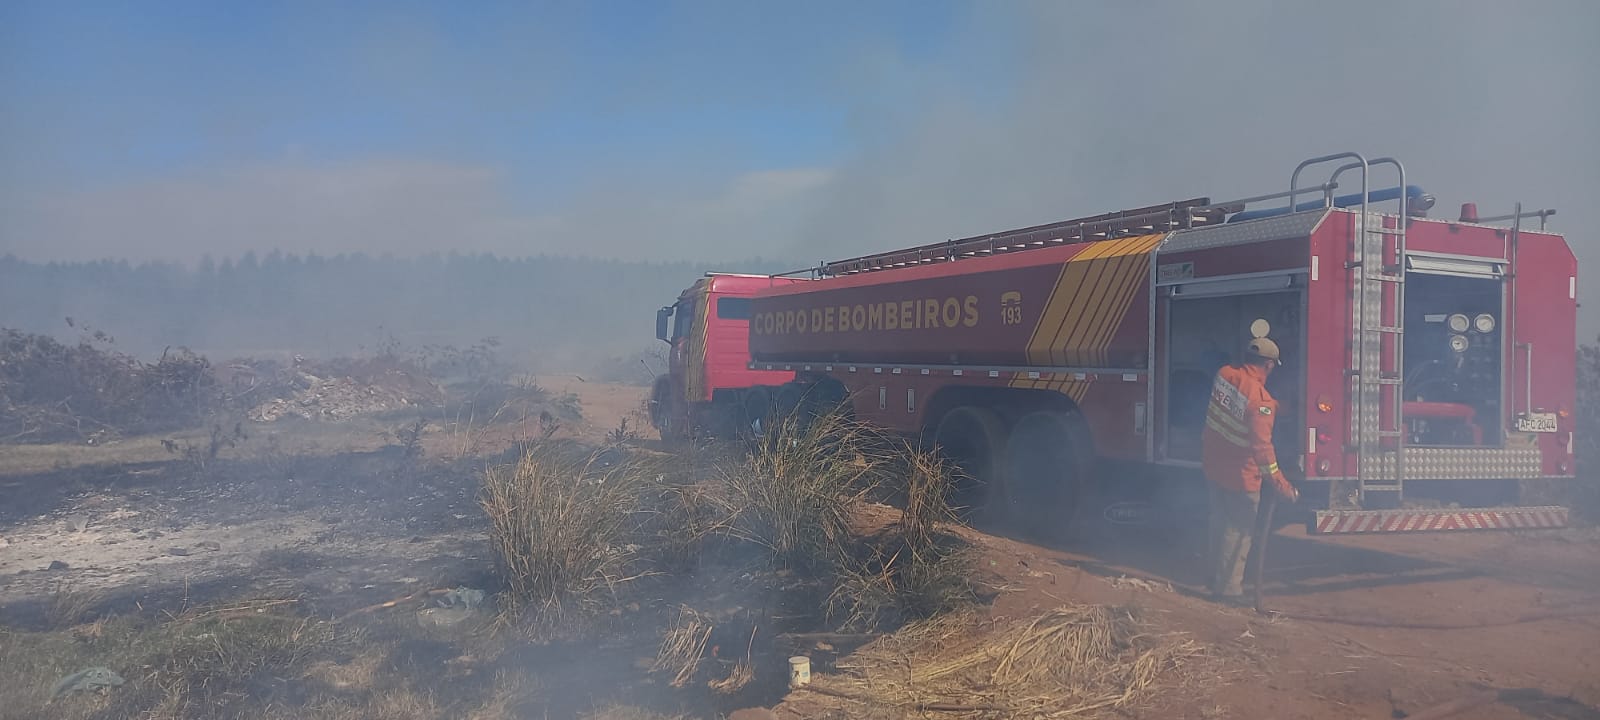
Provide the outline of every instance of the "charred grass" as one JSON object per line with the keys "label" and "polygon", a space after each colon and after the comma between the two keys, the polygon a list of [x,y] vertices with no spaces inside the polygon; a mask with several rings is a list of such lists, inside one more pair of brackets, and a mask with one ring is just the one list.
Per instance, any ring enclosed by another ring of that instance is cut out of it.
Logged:
{"label": "charred grass", "polygon": [[[523,717],[549,695],[526,674],[494,664],[503,646],[484,633],[430,633],[409,622],[410,613],[345,620],[313,616],[293,598],[239,601],[198,606],[179,613],[107,616],[65,627],[27,631],[0,628],[0,668],[4,668],[4,682],[0,682],[0,718],[112,719],[304,718],[310,720],[439,720],[462,718],[501,720]],[[90,668],[105,668],[122,681],[118,684],[72,691],[61,686],[62,679]]]}

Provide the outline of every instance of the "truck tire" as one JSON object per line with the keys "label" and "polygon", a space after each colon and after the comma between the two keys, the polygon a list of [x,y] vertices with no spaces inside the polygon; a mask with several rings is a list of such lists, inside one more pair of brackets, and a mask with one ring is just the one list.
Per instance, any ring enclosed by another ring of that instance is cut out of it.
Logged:
{"label": "truck tire", "polygon": [[1027,537],[1044,541],[1062,541],[1070,538],[1069,531],[1076,523],[1087,477],[1092,452],[1074,413],[1052,410],[1032,412],[1020,418],[1012,428],[1006,443],[1004,471],[1006,475],[1005,494],[1009,515]]}
{"label": "truck tire", "polygon": [[669,379],[664,376],[655,381],[650,406],[650,417],[652,424],[664,442],[671,443],[681,438],[682,433],[681,420],[678,416],[678,409],[672,401],[672,386]]}
{"label": "truck tire", "polygon": [[937,450],[954,465],[957,471],[949,499],[952,508],[962,515],[974,519],[988,519],[992,511],[1003,509],[997,499],[1003,496],[1003,472],[1007,433],[1004,421],[995,411],[973,406],[959,406],[945,413],[934,430],[932,441]]}
{"label": "truck tire", "polygon": [[772,408],[771,396],[766,388],[758,386],[745,391],[741,407],[738,437],[743,440],[753,440],[762,436],[768,430]]}

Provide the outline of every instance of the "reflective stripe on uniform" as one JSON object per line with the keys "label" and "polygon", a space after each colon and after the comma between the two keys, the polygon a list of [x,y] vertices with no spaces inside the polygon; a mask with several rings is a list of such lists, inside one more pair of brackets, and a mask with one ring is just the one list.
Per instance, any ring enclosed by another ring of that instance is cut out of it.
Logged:
{"label": "reflective stripe on uniform", "polygon": [[1208,411],[1208,420],[1215,420],[1219,422],[1236,434],[1246,436],[1251,435],[1251,427],[1223,412]]}
{"label": "reflective stripe on uniform", "polygon": [[1246,435],[1230,427],[1224,421],[1225,417],[1221,418],[1212,415],[1207,417],[1206,426],[1217,433],[1221,437],[1231,443],[1243,448],[1249,448],[1251,444]]}

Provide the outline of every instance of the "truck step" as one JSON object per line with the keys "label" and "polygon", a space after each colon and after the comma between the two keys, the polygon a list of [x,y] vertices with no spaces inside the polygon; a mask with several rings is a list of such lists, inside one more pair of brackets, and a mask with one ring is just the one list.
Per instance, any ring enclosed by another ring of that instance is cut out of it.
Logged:
{"label": "truck step", "polygon": [[1565,527],[1568,523],[1568,509],[1560,506],[1528,506],[1460,509],[1395,509],[1391,510],[1317,511],[1307,530],[1312,534],[1346,534],[1361,533],[1528,529]]}

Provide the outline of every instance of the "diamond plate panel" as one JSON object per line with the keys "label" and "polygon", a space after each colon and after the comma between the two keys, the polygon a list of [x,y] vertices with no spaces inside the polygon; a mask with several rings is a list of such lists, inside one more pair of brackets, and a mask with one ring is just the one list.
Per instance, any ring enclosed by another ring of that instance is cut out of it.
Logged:
{"label": "diamond plate panel", "polygon": [[1175,231],[1163,242],[1160,252],[1183,252],[1309,236],[1327,215],[1329,210],[1304,212],[1238,223]]}
{"label": "diamond plate panel", "polygon": [[[1532,479],[1542,477],[1542,457],[1538,448],[1443,448],[1409,447],[1405,449],[1405,480]],[[1389,478],[1395,477],[1394,456],[1393,452],[1381,454],[1377,459],[1374,477]]]}

